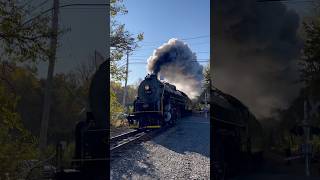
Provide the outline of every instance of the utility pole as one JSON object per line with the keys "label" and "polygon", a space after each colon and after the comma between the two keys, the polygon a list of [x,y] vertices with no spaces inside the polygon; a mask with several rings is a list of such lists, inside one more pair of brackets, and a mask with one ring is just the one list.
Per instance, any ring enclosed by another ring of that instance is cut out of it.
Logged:
{"label": "utility pole", "polygon": [[303,126],[305,138],[304,152],[305,156],[305,170],[306,176],[310,176],[310,167],[309,153],[310,149],[309,145],[310,131],[310,126],[308,120],[309,119],[308,114],[308,100],[306,97],[306,100],[304,102],[304,115]]}
{"label": "utility pole", "polygon": [[58,24],[59,4],[59,0],[53,0],[53,8],[52,21],[51,40],[50,44],[49,61],[48,71],[47,75],[47,79],[45,89],[43,108],[41,124],[39,148],[40,150],[40,159],[44,159],[45,157],[44,153],[47,145],[47,133],[50,114],[51,95],[53,79],[54,68],[55,62],[57,45],[58,29]]}
{"label": "utility pole", "polygon": [[126,103],[127,89],[128,74],[129,59],[129,51],[128,49],[127,54],[126,67],[126,71],[125,84],[124,89],[123,100],[122,104],[126,107]]}
{"label": "utility pole", "polygon": [[96,72],[98,68],[97,59],[97,53],[95,49],[94,51],[94,62],[95,70]]}
{"label": "utility pole", "polygon": [[205,119],[207,119],[208,114],[208,110],[207,97],[208,99],[207,94],[207,90],[205,90]]}

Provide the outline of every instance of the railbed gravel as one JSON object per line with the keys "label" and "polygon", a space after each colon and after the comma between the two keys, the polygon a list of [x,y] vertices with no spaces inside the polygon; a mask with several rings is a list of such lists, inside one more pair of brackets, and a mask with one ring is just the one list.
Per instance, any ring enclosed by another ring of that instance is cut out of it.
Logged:
{"label": "railbed gravel", "polygon": [[204,179],[210,179],[210,126],[209,121],[201,117],[192,116],[180,120],[176,126],[166,131],[149,141],[136,145],[120,154],[117,158],[112,160],[111,165],[111,172],[110,170],[111,179],[131,179],[135,180],[142,179]]}

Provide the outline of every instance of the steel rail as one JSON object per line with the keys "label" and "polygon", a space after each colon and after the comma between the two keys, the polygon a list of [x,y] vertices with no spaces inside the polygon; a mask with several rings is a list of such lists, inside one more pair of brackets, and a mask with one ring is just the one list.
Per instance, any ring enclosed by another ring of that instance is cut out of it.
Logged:
{"label": "steel rail", "polygon": [[139,132],[138,130],[132,130],[134,131],[130,131],[116,136],[110,138],[110,144],[118,141],[122,140],[131,136],[133,136]]}

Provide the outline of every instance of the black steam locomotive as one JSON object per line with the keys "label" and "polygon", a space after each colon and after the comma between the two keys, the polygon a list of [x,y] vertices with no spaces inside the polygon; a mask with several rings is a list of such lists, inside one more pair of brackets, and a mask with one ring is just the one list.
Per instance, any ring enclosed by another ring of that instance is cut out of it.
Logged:
{"label": "black steam locomotive", "polygon": [[176,89],[174,85],[158,80],[157,75],[155,74],[148,74],[145,78],[140,84],[138,88],[138,95],[136,99],[133,104],[133,113],[128,116],[128,121],[131,128],[137,129],[141,129],[160,128],[166,124],[173,125],[177,119],[188,114],[191,110],[191,101],[186,94]]}
{"label": "black steam locomotive", "polygon": [[[75,154],[72,163],[73,169],[65,169],[58,166],[54,179],[61,180],[68,180],[72,179],[83,180],[89,180],[87,179],[98,180],[110,178],[108,174],[109,165],[108,159],[109,155],[109,130],[110,128],[108,118],[107,119],[110,108],[107,104],[109,91],[108,85],[109,86],[108,78],[109,70],[108,66],[110,59],[102,63],[92,79],[89,92],[89,102],[90,110],[87,114],[86,120],[78,122],[75,129]],[[57,153],[56,157],[58,163],[62,158],[61,147],[57,146]]]}
{"label": "black steam locomotive", "polygon": [[262,161],[263,148],[262,133],[262,128],[260,124],[246,106],[233,96],[226,94],[215,88],[213,88],[210,93],[212,109],[211,122],[213,122],[213,146],[213,160],[216,172],[215,176],[220,174],[220,178],[216,179],[226,179],[227,176],[232,176],[244,172],[248,172],[259,166]]}

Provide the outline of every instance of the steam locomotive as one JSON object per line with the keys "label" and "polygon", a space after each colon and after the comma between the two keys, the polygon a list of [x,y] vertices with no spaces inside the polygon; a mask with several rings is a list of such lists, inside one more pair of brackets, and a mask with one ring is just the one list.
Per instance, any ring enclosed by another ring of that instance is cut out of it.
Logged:
{"label": "steam locomotive", "polygon": [[226,179],[227,176],[233,176],[245,172],[249,172],[257,168],[261,164],[263,157],[263,137],[261,124],[257,120],[255,117],[244,104],[234,97],[223,92],[215,88],[212,88],[210,96],[211,97],[212,111],[211,122],[213,122],[213,141],[213,159],[216,176],[220,174],[220,178],[215,179]]}
{"label": "steam locomotive", "polygon": [[133,113],[128,116],[128,121],[131,128],[138,129],[143,129],[160,128],[166,124],[173,125],[175,124],[176,120],[183,116],[184,116],[191,112],[191,101],[186,94],[181,91],[177,90],[175,86],[166,82],[159,81],[156,74],[148,74],[145,78],[140,84],[138,88],[138,95],[133,104]]}
{"label": "steam locomotive", "polygon": [[[108,119],[108,113],[110,109],[106,102],[108,101],[107,95],[109,94],[109,84],[108,79],[109,70],[108,65],[111,59],[109,59],[101,64],[99,68],[95,73],[90,84],[89,95],[89,102],[90,110],[87,114],[86,119],[77,123],[75,130],[75,151],[72,163],[73,169],[64,169],[60,163],[57,163],[57,170],[54,179],[61,180],[68,180],[73,179],[82,180],[86,180],[90,179],[95,180],[107,179],[109,177],[108,173],[109,165],[108,159],[109,155],[109,131],[110,127]],[[58,144],[56,158],[57,162],[61,162],[63,152],[62,147]]]}

